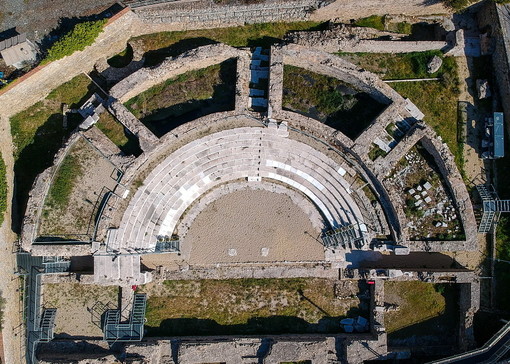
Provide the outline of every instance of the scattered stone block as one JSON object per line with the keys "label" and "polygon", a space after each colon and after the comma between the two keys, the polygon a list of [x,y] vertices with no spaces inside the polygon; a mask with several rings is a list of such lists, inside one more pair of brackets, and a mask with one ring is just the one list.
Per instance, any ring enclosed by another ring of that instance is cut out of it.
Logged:
{"label": "scattered stone block", "polygon": [[430,74],[437,72],[440,68],[443,62],[441,58],[436,55],[429,61],[429,62],[427,66],[427,72]]}

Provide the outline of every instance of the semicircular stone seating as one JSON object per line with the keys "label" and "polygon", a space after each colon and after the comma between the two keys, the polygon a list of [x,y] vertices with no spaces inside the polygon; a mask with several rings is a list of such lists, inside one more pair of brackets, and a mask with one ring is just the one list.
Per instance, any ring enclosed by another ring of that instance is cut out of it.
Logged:
{"label": "semicircular stone seating", "polygon": [[350,195],[351,191],[348,182],[342,177],[340,165],[322,153],[303,143],[280,136],[269,129],[258,127],[244,127],[218,132],[193,141],[171,154],[151,172],[134,196],[125,212],[114,241],[109,244],[109,250],[134,252],[139,251],[154,251],[159,236],[171,236],[181,216],[192,203],[204,193],[218,185],[239,179],[253,177],[257,180],[272,179],[291,186],[305,195],[315,204],[332,228],[352,224],[363,224],[363,218],[359,208]]}

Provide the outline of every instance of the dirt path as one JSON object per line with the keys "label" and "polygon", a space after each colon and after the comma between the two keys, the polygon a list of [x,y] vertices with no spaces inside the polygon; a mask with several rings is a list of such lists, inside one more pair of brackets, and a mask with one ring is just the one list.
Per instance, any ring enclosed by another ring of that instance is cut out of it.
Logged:
{"label": "dirt path", "polygon": [[[21,305],[18,290],[18,279],[14,274],[16,257],[13,251],[13,243],[17,238],[10,228],[11,220],[10,205],[5,215],[5,221],[0,228],[0,289],[2,296],[6,301],[3,311],[3,338],[5,363],[21,363],[21,358],[23,334],[21,316]],[[12,148],[12,140],[9,127],[8,120],[0,117],[0,151],[4,159],[6,166],[6,176],[8,184],[8,201],[12,201],[13,191],[13,182],[14,178],[13,169],[14,162]]]}
{"label": "dirt path", "polygon": [[[464,170],[466,178],[472,184],[480,184],[485,182],[485,171],[483,161],[479,156],[478,150],[479,137],[478,133],[481,116],[475,106],[475,101],[473,96],[476,91],[474,85],[474,80],[471,79],[468,66],[469,59],[464,56],[458,56],[456,59],[458,66],[459,78],[461,82],[460,88],[461,92],[459,96],[458,100],[467,102],[469,105],[467,109],[467,137],[463,152],[464,160]],[[478,251],[470,252],[457,252],[449,254],[458,262],[469,269],[474,269],[478,267],[484,254],[486,242],[484,236],[479,234],[479,242]]]}
{"label": "dirt path", "polygon": [[468,124],[467,128],[468,132],[466,142],[464,146],[464,169],[468,180],[476,184],[479,184],[485,182],[485,174],[483,161],[479,155],[477,146],[480,140],[479,134],[480,128],[480,122],[483,122],[483,116],[479,114],[478,110],[474,107],[475,103],[474,97],[471,95],[476,92],[474,82],[476,81],[471,79],[468,67],[468,59],[463,56],[457,58],[459,73],[459,77],[461,81],[461,93],[459,96],[459,101],[466,101],[472,106],[467,109]]}

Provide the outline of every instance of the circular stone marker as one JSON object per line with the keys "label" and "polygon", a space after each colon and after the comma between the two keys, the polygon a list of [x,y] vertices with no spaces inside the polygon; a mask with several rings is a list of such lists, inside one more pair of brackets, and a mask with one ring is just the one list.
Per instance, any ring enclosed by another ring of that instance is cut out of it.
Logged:
{"label": "circular stone marker", "polygon": [[[320,232],[314,229],[305,213],[286,195],[260,190],[243,190],[228,194],[211,203],[196,218],[182,241],[182,245],[191,245],[190,264],[202,264],[252,262],[285,261],[315,261],[324,260],[324,251],[323,247],[318,239]],[[236,255],[229,254],[236,251]]]}

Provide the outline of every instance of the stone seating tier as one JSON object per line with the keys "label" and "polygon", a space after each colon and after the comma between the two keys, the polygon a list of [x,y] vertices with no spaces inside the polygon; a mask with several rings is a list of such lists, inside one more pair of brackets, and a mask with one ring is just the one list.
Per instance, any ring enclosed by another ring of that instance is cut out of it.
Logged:
{"label": "stone seating tier", "polygon": [[340,174],[340,165],[320,152],[300,142],[279,136],[269,129],[245,127],[215,133],[194,141],[177,150],[160,163],[145,180],[143,185],[136,193],[125,212],[119,231],[109,249],[118,250],[153,250],[158,235],[171,235],[181,216],[192,203],[203,194],[214,187],[227,182],[252,177],[274,180],[293,187],[308,197],[318,208],[332,227],[348,224],[356,224],[363,223],[361,211],[350,195],[351,190],[348,183]]}

